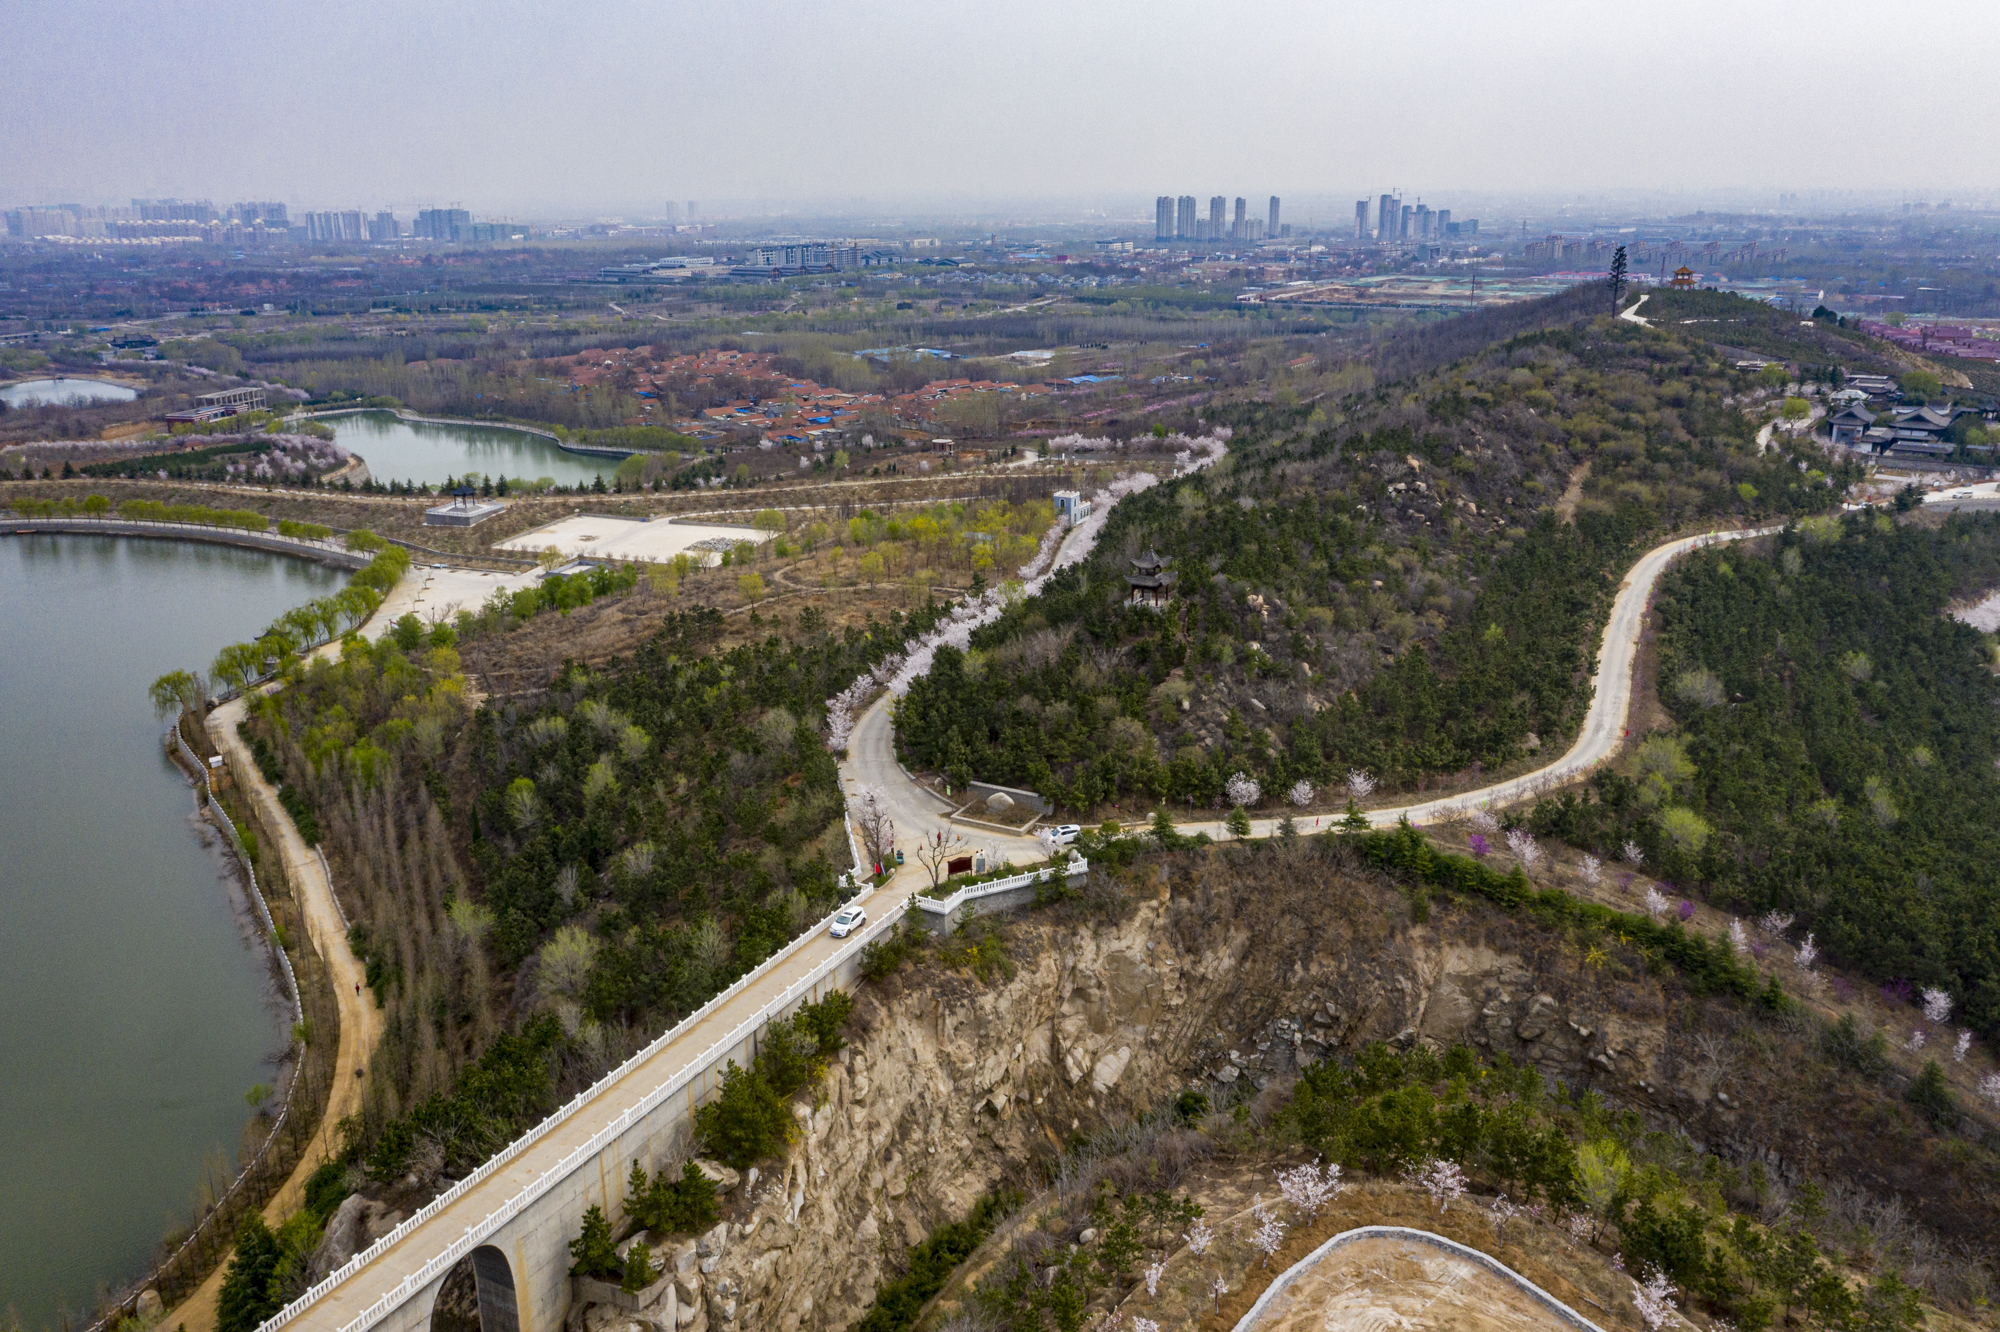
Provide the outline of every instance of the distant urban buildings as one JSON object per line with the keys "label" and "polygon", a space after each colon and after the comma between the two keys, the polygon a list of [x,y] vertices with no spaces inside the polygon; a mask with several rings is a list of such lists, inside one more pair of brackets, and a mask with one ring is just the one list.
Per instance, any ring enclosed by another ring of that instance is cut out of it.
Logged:
{"label": "distant urban buildings", "polygon": [[467,210],[456,208],[433,208],[419,211],[414,229],[414,235],[419,238],[437,241],[454,241],[462,239],[471,239],[469,235],[461,235],[461,231],[469,232],[472,225],[471,213]]}
{"label": "distant urban buildings", "polygon": [[1161,194],[1155,201],[1155,240],[1210,241],[1232,240],[1253,242],[1290,234],[1290,228],[1281,222],[1281,198],[1269,196],[1267,218],[1249,217],[1247,196],[1234,196],[1232,213],[1230,197],[1221,195],[1210,196],[1205,217],[1198,214],[1198,198],[1191,195],[1170,196]]}
{"label": "distant urban buildings", "polygon": [[1191,240],[1196,238],[1197,223],[1196,212],[1197,202],[1195,196],[1179,196],[1177,205],[1175,238]]}
{"label": "distant urban buildings", "polygon": [[1279,196],[1274,195],[1269,197],[1268,214],[1268,223],[1266,229],[1266,237],[1277,238],[1280,234],[1280,206],[1281,202]]}
{"label": "distant urban buildings", "polygon": [[1173,196],[1162,196],[1156,197],[1156,240],[1170,240],[1175,238],[1175,213]]}

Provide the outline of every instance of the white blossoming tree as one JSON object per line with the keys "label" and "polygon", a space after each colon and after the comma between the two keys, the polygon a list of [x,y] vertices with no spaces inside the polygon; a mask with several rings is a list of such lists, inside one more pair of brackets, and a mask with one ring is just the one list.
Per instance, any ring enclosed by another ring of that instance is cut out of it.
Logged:
{"label": "white blossoming tree", "polygon": [[1287,791],[1287,799],[1295,806],[1302,807],[1311,803],[1317,793],[1312,783],[1300,778]]}
{"label": "white blossoming tree", "polygon": [[1432,1157],[1423,1161],[1411,1171],[1411,1177],[1416,1186],[1423,1189],[1439,1207],[1441,1213],[1447,1210],[1450,1203],[1462,1197],[1466,1193],[1467,1183],[1462,1170],[1457,1163],[1446,1159]]}
{"label": "white blossoming tree", "polygon": [[1257,804],[1261,798],[1261,786],[1256,780],[1244,772],[1238,771],[1230,776],[1225,783],[1225,794],[1231,805],[1248,809]]}
{"label": "white blossoming tree", "polygon": [[1317,1156],[1314,1161],[1277,1173],[1277,1180],[1282,1198],[1309,1224],[1337,1197],[1344,1187],[1341,1181],[1341,1166],[1337,1163],[1328,1163],[1322,1166]]}
{"label": "white blossoming tree", "polygon": [[1662,1270],[1650,1267],[1646,1281],[1635,1284],[1634,1302],[1640,1317],[1652,1332],[1657,1332],[1671,1321],[1674,1315],[1672,1300],[1675,1290]]}

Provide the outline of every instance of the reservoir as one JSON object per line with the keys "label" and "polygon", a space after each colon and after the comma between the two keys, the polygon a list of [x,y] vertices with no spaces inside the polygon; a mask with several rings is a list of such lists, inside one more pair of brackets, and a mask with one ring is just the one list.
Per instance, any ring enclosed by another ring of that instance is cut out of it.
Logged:
{"label": "reservoir", "polygon": [[0,1199],[0,1311],[14,1309],[31,1332],[86,1312],[99,1284],[115,1285],[148,1267],[167,1228],[188,1218],[205,1158],[226,1157],[232,1179],[251,1086],[273,1083],[291,1019],[263,942],[249,930],[244,901],[207,825],[194,822],[190,785],[166,758],[145,691],[154,678],[176,667],[204,670],[220,646],[252,636],[283,611],[344,584],[345,573],[290,558],[227,547],[112,537],[0,535],[0,675],[0,848]]}
{"label": "reservoir", "polygon": [[335,430],[338,444],[366,460],[371,477],[380,482],[400,481],[438,484],[473,473],[495,478],[504,475],[511,480],[547,477],[562,485],[589,484],[600,475],[609,486],[620,458],[569,453],[546,437],[503,427],[408,422],[387,411],[366,411],[321,419]]}
{"label": "reservoir", "polygon": [[91,379],[62,377],[21,381],[0,388],[0,401],[5,401],[9,407],[64,406],[110,402],[131,402],[138,396],[137,390],[118,384]]}

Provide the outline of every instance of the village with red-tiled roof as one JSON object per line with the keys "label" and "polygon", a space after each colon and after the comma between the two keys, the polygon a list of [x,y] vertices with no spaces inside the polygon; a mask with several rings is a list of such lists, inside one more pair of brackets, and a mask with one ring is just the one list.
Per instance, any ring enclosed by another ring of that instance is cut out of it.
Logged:
{"label": "village with red-tiled roof", "polygon": [[593,349],[547,364],[567,371],[569,387],[578,389],[607,384],[642,399],[639,412],[623,424],[664,426],[699,438],[713,437],[717,430],[756,429],[764,438],[782,444],[810,443],[816,436],[851,429],[870,408],[912,435],[926,432],[943,404],[980,394],[1007,394],[1022,398],[1047,396],[1068,385],[1061,382],[1029,383],[962,377],[939,379],[902,393],[849,392],[783,373],[773,353],[719,350],[663,355],[653,346]]}

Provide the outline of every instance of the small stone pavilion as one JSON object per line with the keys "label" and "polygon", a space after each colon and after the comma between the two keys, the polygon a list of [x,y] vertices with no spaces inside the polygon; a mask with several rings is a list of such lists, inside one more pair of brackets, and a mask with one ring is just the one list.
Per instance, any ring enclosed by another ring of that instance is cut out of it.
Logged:
{"label": "small stone pavilion", "polygon": [[1130,561],[1131,571],[1125,576],[1129,587],[1128,604],[1157,607],[1164,606],[1171,598],[1177,575],[1153,549],[1148,548],[1146,552]]}

